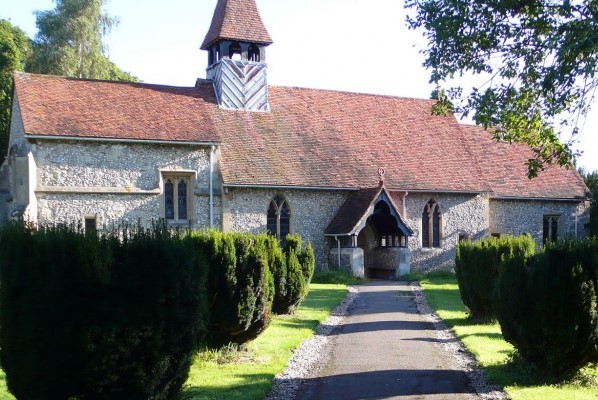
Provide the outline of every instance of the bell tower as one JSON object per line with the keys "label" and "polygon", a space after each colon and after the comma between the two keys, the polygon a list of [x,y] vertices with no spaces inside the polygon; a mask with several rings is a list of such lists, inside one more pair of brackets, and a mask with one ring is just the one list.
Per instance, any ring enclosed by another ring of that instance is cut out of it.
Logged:
{"label": "bell tower", "polygon": [[266,54],[266,47],[273,43],[264,25],[258,10],[255,0],[218,0],[210,28],[201,46],[202,50],[208,51],[207,79],[212,81],[219,106],[226,109],[231,109],[253,111],[269,111]]}

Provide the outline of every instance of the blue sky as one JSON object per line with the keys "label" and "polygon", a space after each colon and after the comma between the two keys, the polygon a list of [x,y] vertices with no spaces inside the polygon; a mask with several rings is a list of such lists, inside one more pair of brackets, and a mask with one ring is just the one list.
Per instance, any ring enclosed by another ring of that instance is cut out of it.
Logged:
{"label": "blue sky", "polygon": [[[394,0],[303,0],[299,1],[257,0],[264,21],[274,41],[267,51],[267,60],[269,64],[269,83],[275,85],[321,88],[409,97],[428,98],[433,87],[428,83],[429,74],[422,66],[423,58],[419,52],[425,44],[421,33],[407,30],[402,1]],[[132,73],[145,82],[184,86],[192,86],[197,78],[205,78],[207,54],[199,49],[210,23],[216,0],[146,0],[142,2],[127,0],[108,0],[106,11],[121,21],[108,38],[109,56],[119,67]],[[32,36],[36,33],[34,11],[54,8],[53,0],[0,0],[0,18],[9,19]],[[598,107],[594,105],[575,150],[584,151],[577,163],[589,170],[598,170]]]}

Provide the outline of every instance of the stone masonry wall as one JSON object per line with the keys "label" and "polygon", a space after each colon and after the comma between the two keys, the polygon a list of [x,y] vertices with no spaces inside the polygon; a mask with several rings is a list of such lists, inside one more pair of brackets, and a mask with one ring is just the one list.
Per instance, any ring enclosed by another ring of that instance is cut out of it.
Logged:
{"label": "stone masonry wall", "polygon": [[531,234],[539,248],[542,244],[543,236],[543,215],[560,215],[559,222],[559,238],[572,238],[585,236],[585,230],[584,226],[589,220],[589,210],[583,202],[545,201],[513,200],[494,200],[490,200],[490,233],[519,235],[527,233]]}
{"label": "stone masonry wall", "polygon": [[303,237],[304,242],[311,241],[316,258],[316,268],[323,268],[327,266],[329,247],[328,239],[323,235],[326,228],[347,198],[350,192],[344,191],[298,190],[249,189],[239,188],[229,188],[223,203],[225,215],[224,229],[229,231],[250,232],[258,233],[267,231],[267,212],[270,202],[277,194],[284,196],[288,203],[291,211],[291,233],[296,233]]}
{"label": "stone masonry wall", "polygon": [[191,191],[191,221],[193,227],[205,227],[209,225],[209,148],[169,145],[105,143],[90,142],[49,141],[38,140],[33,147],[37,164],[37,181],[38,217],[40,223],[81,221],[84,216],[97,215],[99,224],[109,226],[124,220],[134,223],[138,221],[145,225],[161,217],[163,197],[161,173],[165,171],[184,172],[193,175]]}
{"label": "stone masonry wall", "polygon": [[[409,247],[412,252],[411,265],[411,271],[428,271],[453,268],[456,251],[456,246],[460,234],[465,234],[472,240],[480,238],[488,234],[489,218],[488,198],[484,195],[466,194],[437,194],[409,193],[406,198],[407,224],[414,230],[414,235],[409,238]],[[442,211],[441,248],[422,248],[422,213],[425,206],[433,198],[439,205]]]}

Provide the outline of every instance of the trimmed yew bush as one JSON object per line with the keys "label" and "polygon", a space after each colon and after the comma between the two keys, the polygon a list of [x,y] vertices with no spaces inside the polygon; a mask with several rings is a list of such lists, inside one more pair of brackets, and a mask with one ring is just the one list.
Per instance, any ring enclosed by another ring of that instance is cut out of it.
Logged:
{"label": "trimmed yew bush", "polygon": [[304,250],[302,247],[302,238],[298,235],[289,234],[286,238],[284,245],[284,254],[279,248],[277,240],[272,237],[265,239],[268,247],[270,268],[274,277],[275,289],[273,308],[273,312],[277,314],[286,314],[293,313],[306,296],[308,292],[310,283],[315,269],[315,258],[311,244],[308,244]]}
{"label": "trimmed yew bush", "polygon": [[204,286],[205,257],[200,248],[194,245],[191,239],[170,232],[163,227],[119,233],[124,239],[86,235],[68,227],[60,226],[34,230],[18,225],[12,225],[4,229],[0,237],[0,324],[1,359],[9,390],[19,399],[39,400],[90,399],[175,399],[186,380],[195,346],[204,331],[207,307]]}
{"label": "trimmed yew bush", "polygon": [[218,232],[211,232],[196,236],[208,250],[210,257],[207,288],[210,314],[209,335],[208,345],[217,347],[230,343],[242,344],[256,337],[268,326],[274,293],[274,282],[268,266],[268,259],[267,248],[262,240],[257,240],[254,236],[247,234],[226,234]]}
{"label": "trimmed yew bush", "polygon": [[535,250],[535,243],[529,234],[517,237],[505,236],[498,238],[487,238],[476,241],[463,241],[458,244],[455,270],[462,300],[469,310],[471,319],[489,320],[495,317],[494,293],[499,271],[499,265],[503,259],[514,257],[521,255],[525,256],[533,254]]}
{"label": "trimmed yew bush", "polygon": [[597,285],[598,253],[598,240],[570,241],[547,245],[545,251],[528,259],[519,258],[506,259],[501,269],[497,293],[498,317],[505,339],[513,344],[524,359],[558,375],[576,371],[585,364],[598,361],[598,315],[596,291]]}

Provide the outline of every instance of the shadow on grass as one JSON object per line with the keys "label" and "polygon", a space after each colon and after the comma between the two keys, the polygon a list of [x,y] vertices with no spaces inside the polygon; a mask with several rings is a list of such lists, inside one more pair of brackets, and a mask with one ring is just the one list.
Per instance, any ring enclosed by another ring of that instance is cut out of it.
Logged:
{"label": "shadow on grass", "polygon": [[273,374],[246,374],[242,375],[237,375],[238,383],[225,387],[205,387],[189,386],[185,387],[180,399],[183,400],[218,399],[236,400],[264,398],[266,394],[269,390],[274,376]]}

